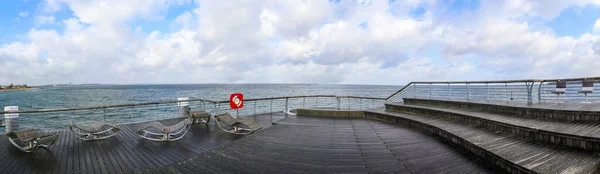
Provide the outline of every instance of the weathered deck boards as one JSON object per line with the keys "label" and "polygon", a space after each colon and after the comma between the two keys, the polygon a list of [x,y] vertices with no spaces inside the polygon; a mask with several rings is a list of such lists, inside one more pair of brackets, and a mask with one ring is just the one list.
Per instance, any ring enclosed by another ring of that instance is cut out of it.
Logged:
{"label": "weathered deck boards", "polygon": [[199,173],[204,172],[217,173],[258,173],[262,172],[277,173],[283,172],[294,173],[369,172],[426,173],[490,173],[498,169],[457,147],[450,145],[442,140],[402,126],[383,122],[363,119],[301,117],[290,117],[269,128],[246,137],[192,159],[188,160],[159,169],[138,169],[134,172],[147,173]]}
{"label": "weathered deck boards", "polygon": [[[434,137],[401,126],[375,121],[360,119],[301,118],[291,117],[270,128],[271,122],[284,118],[283,114],[267,114],[254,117],[265,126],[265,129],[244,137],[223,132],[213,125],[206,126],[201,124],[193,126],[184,139],[174,142],[153,142],[141,139],[134,132],[138,124],[119,125],[122,130],[117,136],[106,140],[85,142],[75,138],[69,130],[58,131],[61,136],[59,142],[48,149],[41,149],[33,153],[25,154],[12,147],[4,135],[0,136],[0,161],[0,173],[128,173],[135,172],[152,173],[221,173],[226,172],[245,173],[268,172],[366,172],[387,171],[427,173],[435,172],[454,173],[489,173],[497,169],[493,166],[459,148]],[[163,121],[174,123],[176,119]]]}
{"label": "weathered deck boards", "polygon": [[458,101],[474,103],[489,104],[494,104],[504,106],[509,106],[525,108],[552,109],[551,110],[577,111],[600,111],[600,101],[590,99],[591,103],[587,104],[580,101],[569,101],[561,100],[561,103],[557,103],[557,101],[553,100],[545,100],[541,102],[535,102],[530,104],[525,101],[507,100],[472,100],[474,99],[468,101],[464,99],[459,99],[437,98],[432,98],[435,100],[443,100]]}
{"label": "weathered deck boards", "polygon": [[[410,120],[411,124],[441,135],[451,135],[447,137],[457,137],[468,142],[469,146],[473,145],[478,148],[467,147],[472,151],[476,151],[490,160],[499,161],[508,160],[509,162],[502,165],[515,164],[528,170],[540,173],[559,173],[563,172],[570,173],[592,173],[596,171],[600,160],[600,153],[597,151],[588,151],[548,144],[500,132],[491,131],[481,127],[476,127],[452,120],[431,116],[406,114],[381,110],[373,110],[366,112],[367,117],[372,118],[378,114],[401,119],[394,121],[407,122],[403,120]],[[421,125],[432,126],[445,132],[437,131]],[[494,155],[500,157],[500,159],[495,159]]]}
{"label": "weathered deck boards", "polygon": [[[517,126],[524,127],[556,133],[557,134],[568,134],[584,138],[588,138],[595,139],[600,142],[600,123],[592,122],[567,122],[551,120],[546,120],[523,117],[509,116],[501,114],[488,113],[471,111],[466,110],[449,108],[444,108],[427,106],[405,105],[403,106],[430,110],[434,110],[463,115],[485,119]],[[394,104],[397,105],[403,105],[401,104]]]}
{"label": "weathered deck boards", "polygon": [[[193,125],[184,139],[174,142],[154,142],[142,139],[135,134],[138,124],[118,125],[123,130],[114,137],[105,140],[93,141],[84,141],[77,139],[70,130],[59,130],[60,138],[58,142],[47,149],[41,149],[29,154],[23,153],[12,146],[5,135],[0,135],[0,173],[123,173],[132,169],[150,167],[162,167],[198,156],[198,155],[229,143],[242,137],[223,132],[214,125],[207,126],[202,124]],[[271,126],[271,119],[277,120],[283,118],[282,114],[269,115],[271,114],[255,116],[257,120],[266,127]],[[174,124],[178,119],[162,120],[166,124]]]}

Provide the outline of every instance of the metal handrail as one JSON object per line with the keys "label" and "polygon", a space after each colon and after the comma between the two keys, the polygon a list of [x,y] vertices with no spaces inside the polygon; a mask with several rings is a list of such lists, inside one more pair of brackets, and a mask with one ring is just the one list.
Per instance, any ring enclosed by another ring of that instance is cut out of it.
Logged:
{"label": "metal handrail", "polygon": [[[101,109],[114,108],[125,107],[142,106],[147,105],[168,104],[184,102],[206,102],[216,104],[229,103],[229,100],[225,100],[219,101],[203,99],[195,98],[187,100],[171,100],[156,102],[145,102],[141,103],[121,104],[114,105],[96,106],[89,107],[69,108],[47,109],[28,110],[12,111],[0,111],[0,114],[17,113],[39,113],[50,112],[71,111],[84,110]],[[301,96],[294,96],[274,97],[258,98],[244,99],[245,102],[254,101],[267,100],[289,99],[294,98],[316,97],[347,98],[359,98],[368,99],[385,100],[385,98],[370,97],[350,96],[323,95],[303,95]]]}
{"label": "metal handrail", "polygon": [[[412,94],[414,97],[416,88],[415,85],[421,84],[436,85],[448,85],[448,91],[450,85],[461,84],[465,84],[468,91],[468,95],[471,95],[470,89],[472,88],[468,85],[475,84],[486,84],[486,87],[488,84],[504,84],[525,83],[526,86],[528,102],[532,102],[534,98],[533,97],[533,87],[536,83],[539,85],[537,89],[537,96],[538,101],[542,101],[542,84],[549,82],[555,82],[561,80],[568,81],[576,81],[591,80],[596,82],[600,82],[600,77],[581,77],[579,78],[571,78],[549,79],[533,79],[511,80],[504,80],[482,81],[428,81],[421,81],[411,82],[406,85],[386,98],[386,101],[390,101],[394,97],[401,94],[405,94],[405,92],[407,96],[409,92],[406,90],[413,90]],[[469,96],[465,97],[469,100]],[[491,91],[487,91],[488,93]],[[497,85],[495,86],[501,86]]]}
{"label": "metal handrail", "polygon": [[102,121],[117,124],[123,124],[179,117],[185,110],[177,103],[184,102],[188,102],[189,109],[199,110],[203,110],[212,114],[218,114],[229,113],[238,116],[249,116],[279,112],[283,111],[287,115],[291,110],[301,108],[321,108],[345,110],[356,109],[361,110],[378,107],[382,107],[385,102],[385,98],[352,96],[320,95],[301,95],[299,96],[271,97],[244,99],[245,107],[241,109],[237,110],[230,109],[228,101],[220,101],[192,98],[188,100],[170,100],[166,101],[111,105],[73,108],[45,109],[13,111],[2,111],[0,114],[20,113],[19,119],[22,126],[49,130],[65,128],[69,120],[84,123],[91,123],[95,121]]}

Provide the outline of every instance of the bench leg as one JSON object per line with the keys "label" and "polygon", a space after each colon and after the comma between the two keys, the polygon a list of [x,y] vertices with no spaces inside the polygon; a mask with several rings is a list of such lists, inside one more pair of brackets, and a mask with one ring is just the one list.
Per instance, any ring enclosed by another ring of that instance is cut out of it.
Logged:
{"label": "bench leg", "polygon": [[588,104],[591,102],[588,102],[588,93],[584,93],[585,102],[583,103]]}

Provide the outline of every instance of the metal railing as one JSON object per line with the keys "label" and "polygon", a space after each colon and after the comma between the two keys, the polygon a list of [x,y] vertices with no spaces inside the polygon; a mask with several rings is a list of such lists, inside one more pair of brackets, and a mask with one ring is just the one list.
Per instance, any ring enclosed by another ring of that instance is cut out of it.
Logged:
{"label": "metal railing", "polygon": [[232,110],[229,106],[229,101],[218,101],[193,98],[186,100],[172,100],[168,101],[113,105],[90,107],[49,109],[10,111],[1,111],[0,114],[18,113],[20,126],[21,127],[35,128],[47,130],[66,128],[69,121],[74,120],[72,121],[85,124],[97,121],[103,121],[115,124],[124,124],[179,117],[179,103],[185,102],[189,103],[190,110],[200,110],[209,112],[214,115],[217,114],[229,113],[235,116],[247,116],[279,112],[287,112],[294,109],[301,108],[321,108],[347,110],[361,110],[378,107],[382,107],[386,98],[347,96],[323,95],[308,95],[306,96],[293,96],[247,99],[244,100],[244,108],[237,110]]}
{"label": "metal railing", "polygon": [[[564,95],[561,95],[561,100],[570,101],[581,101],[585,98],[583,94],[578,93],[582,86],[581,83],[584,80],[591,80],[596,84],[600,82],[600,77],[588,77],[586,78],[545,79],[541,80],[532,79],[522,80],[486,81],[458,81],[436,82],[411,82],[393,94],[386,98],[386,103],[402,103],[404,98],[446,99],[451,100],[464,100],[468,101],[475,100],[484,100],[489,101],[506,100],[525,101],[529,103],[555,101],[558,96],[551,92],[555,90],[555,83],[560,80],[567,81],[567,89]],[[593,93],[588,94],[588,100],[600,100],[600,91]],[[600,86],[594,84],[594,90],[597,90]]]}

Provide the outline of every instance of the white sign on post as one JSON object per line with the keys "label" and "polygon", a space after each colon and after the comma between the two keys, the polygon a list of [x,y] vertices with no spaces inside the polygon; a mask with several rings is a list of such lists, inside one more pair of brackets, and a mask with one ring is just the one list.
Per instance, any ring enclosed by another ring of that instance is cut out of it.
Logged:
{"label": "white sign on post", "polygon": [[[18,108],[18,106],[6,106],[5,108],[4,106],[4,111],[16,111],[20,110]],[[17,113],[6,113],[5,116],[5,118],[18,118],[19,116],[19,114]]]}
{"label": "white sign on post", "polygon": [[[178,106],[183,107],[185,106],[189,106],[189,102],[178,102]],[[188,97],[184,97],[182,98],[178,98],[179,101],[185,100],[189,100],[189,98]]]}

